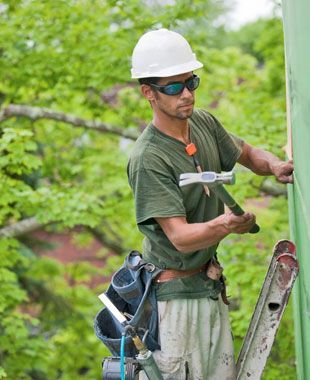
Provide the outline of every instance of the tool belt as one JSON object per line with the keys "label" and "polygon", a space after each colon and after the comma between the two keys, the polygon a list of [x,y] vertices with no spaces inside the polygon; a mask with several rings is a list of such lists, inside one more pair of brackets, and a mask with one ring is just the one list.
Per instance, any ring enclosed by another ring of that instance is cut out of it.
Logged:
{"label": "tool belt", "polygon": [[157,275],[152,281],[157,284],[164,283],[170,281],[174,279],[184,278],[192,276],[198,273],[205,272],[208,278],[213,279],[211,280],[221,281],[223,288],[221,292],[222,299],[224,303],[228,305],[229,303],[227,298],[226,291],[225,278],[223,274],[223,268],[217,260],[216,258],[212,258],[208,263],[203,265],[202,267],[188,270],[180,270],[170,269],[164,270]]}
{"label": "tool belt", "polygon": [[202,267],[189,270],[180,270],[170,269],[164,270],[157,275],[152,282],[157,283],[162,283],[167,282],[174,279],[189,277],[195,274],[206,271],[207,267],[207,264],[206,264],[202,266]]}

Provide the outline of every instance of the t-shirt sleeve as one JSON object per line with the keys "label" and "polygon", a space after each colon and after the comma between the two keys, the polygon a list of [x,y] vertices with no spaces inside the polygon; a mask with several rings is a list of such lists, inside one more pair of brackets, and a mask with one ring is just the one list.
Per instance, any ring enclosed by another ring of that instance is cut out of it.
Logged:
{"label": "t-shirt sleeve", "polygon": [[135,200],[136,218],[138,224],[155,224],[154,218],[159,217],[186,216],[186,214],[182,199],[181,191],[177,184],[174,180],[172,176],[159,169],[158,170],[144,167],[140,167],[129,174],[129,182],[133,191]]}
{"label": "t-shirt sleeve", "polygon": [[211,116],[215,124],[215,135],[217,142],[220,157],[221,165],[221,169],[224,171],[228,171],[232,170],[242,152],[242,148],[244,141],[238,137],[232,134],[227,132],[220,122],[212,115]]}

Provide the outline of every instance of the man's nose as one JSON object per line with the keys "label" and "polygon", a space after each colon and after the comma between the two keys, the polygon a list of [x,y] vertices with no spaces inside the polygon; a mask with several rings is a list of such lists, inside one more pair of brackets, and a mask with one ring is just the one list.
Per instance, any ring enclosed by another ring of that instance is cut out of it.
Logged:
{"label": "man's nose", "polygon": [[181,98],[185,97],[186,98],[192,98],[194,96],[194,92],[189,90],[186,86],[185,86],[181,94]]}

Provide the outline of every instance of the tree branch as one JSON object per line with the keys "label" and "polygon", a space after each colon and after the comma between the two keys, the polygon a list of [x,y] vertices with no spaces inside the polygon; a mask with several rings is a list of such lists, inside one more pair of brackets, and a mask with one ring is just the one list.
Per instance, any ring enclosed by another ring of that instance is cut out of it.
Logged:
{"label": "tree branch", "polygon": [[[0,237],[5,237],[16,238],[34,231],[47,225],[37,221],[36,217],[32,217],[19,221],[12,225],[4,227],[5,228],[0,229]],[[119,244],[120,238],[117,241],[110,238],[102,231],[97,228],[92,228],[88,227],[88,229],[99,242],[104,246],[110,249],[115,253],[119,255],[123,254],[123,248],[121,244]]]}
{"label": "tree branch", "polygon": [[25,219],[14,224],[0,229],[0,237],[18,237],[27,233],[33,232],[39,228],[45,226],[41,223],[39,223],[35,217],[30,217],[32,218]]}
{"label": "tree branch", "polygon": [[138,132],[128,130],[104,123],[100,121],[94,120],[88,120],[84,119],[71,115],[51,110],[46,108],[25,106],[26,105],[19,105],[11,104],[4,108],[0,112],[0,123],[5,120],[14,117],[25,117],[30,119],[34,121],[41,119],[50,119],[70,124],[76,127],[83,127],[103,132],[115,134],[119,136],[133,140],[136,140],[138,137]]}
{"label": "tree branch", "polygon": [[260,187],[260,191],[261,191],[267,195],[274,197],[282,196],[286,196],[287,198],[287,187],[284,185],[273,181],[267,178],[262,183]]}
{"label": "tree branch", "polygon": [[99,242],[105,247],[110,249],[115,253],[118,255],[122,255],[124,252],[124,250],[121,244],[119,244],[119,239],[118,242],[114,241],[106,235],[103,231],[98,229],[99,228],[93,228],[89,227],[88,229]]}

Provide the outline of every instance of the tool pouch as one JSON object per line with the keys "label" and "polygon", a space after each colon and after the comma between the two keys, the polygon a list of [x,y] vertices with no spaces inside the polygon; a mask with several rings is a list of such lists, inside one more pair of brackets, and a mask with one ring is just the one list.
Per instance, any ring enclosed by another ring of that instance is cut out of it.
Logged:
{"label": "tool pouch", "polygon": [[[107,291],[105,292],[108,297],[113,303],[127,318],[129,324],[135,328],[137,333],[142,340],[145,336],[145,342],[149,350],[153,351],[160,348],[158,341],[158,321],[157,304],[155,290],[152,286],[152,279],[161,272],[161,269],[157,268],[152,264],[145,262],[138,251],[132,251],[126,258],[124,264],[113,276]],[[95,317],[94,326],[95,332],[97,336],[107,347],[114,356],[119,356],[120,352],[121,339],[124,328],[112,315],[107,308],[103,308]],[[125,337],[125,357],[133,357],[138,353],[132,341],[131,337]]]}

